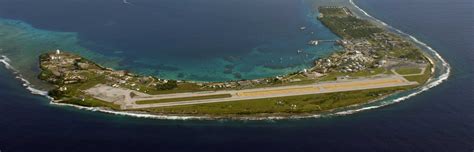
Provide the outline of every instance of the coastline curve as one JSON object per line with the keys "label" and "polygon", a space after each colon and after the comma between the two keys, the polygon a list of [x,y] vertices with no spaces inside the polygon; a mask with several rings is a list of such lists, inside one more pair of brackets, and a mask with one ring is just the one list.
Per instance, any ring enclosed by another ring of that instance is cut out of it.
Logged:
{"label": "coastline curve", "polygon": [[[434,75],[430,78],[426,84],[417,88],[388,96],[375,101],[334,110],[328,113],[322,114],[304,116],[286,117],[276,117],[254,118],[250,117],[241,119],[250,120],[269,120],[292,119],[315,118],[336,116],[352,114],[359,112],[383,107],[403,101],[439,85],[448,79],[451,73],[451,68],[448,62],[447,63],[438,52],[425,43],[419,40],[413,36],[393,27],[378,19],[372,16],[355,4],[353,0],[342,0],[347,2],[360,14],[369,19],[378,23],[388,29],[403,37],[407,38],[422,48],[423,52],[428,54],[430,62],[434,65],[431,70]],[[209,117],[193,116],[180,116],[158,115],[141,113],[127,112],[119,112],[102,108],[87,107],[67,104],[58,103],[52,102],[52,98],[47,95],[47,92],[36,88],[18,72],[15,68],[10,65],[11,62],[7,56],[1,55],[0,62],[4,64],[6,68],[16,75],[16,78],[22,81],[25,88],[29,90],[32,94],[44,96],[50,100],[52,105],[63,106],[67,106],[85,110],[94,111],[111,114],[145,118],[179,120],[184,120],[195,119],[200,120],[213,119]]]}

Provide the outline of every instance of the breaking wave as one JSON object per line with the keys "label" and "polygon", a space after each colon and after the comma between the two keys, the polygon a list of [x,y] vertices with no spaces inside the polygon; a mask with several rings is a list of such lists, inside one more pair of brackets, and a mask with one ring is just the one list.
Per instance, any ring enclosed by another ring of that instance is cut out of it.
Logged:
{"label": "breaking wave", "polygon": [[[421,42],[417,38],[391,26],[380,20],[372,16],[355,4],[352,0],[348,0],[352,5],[361,12],[368,17],[403,36],[409,37],[412,41],[425,48],[438,60],[441,62],[441,66],[445,68],[442,74],[441,73],[438,77],[429,79],[427,84],[415,90],[411,93],[407,95],[394,99],[389,102],[381,102],[377,105],[365,105],[355,106],[355,108],[348,110],[335,111],[335,112],[328,114],[321,114],[308,116],[282,117],[273,117],[257,118],[253,117],[245,118],[243,119],[252,120],[270,120],[291,119],[314,118],[318,118],[330,116],[336,116],[353,114],[359,112],[368,110],[375,109],[386,106],[403,101],[417,95],[434,87],[440,84],[449,78],[451,72],[451,68],[449,64],[443,59],[439,53],[425,43]],[[141,118],[163,119],[176,120],[180,120],[199,119],[197,120],[213,119],[213,118],[202,116],[180,116],[160,115],[150,114],[135,112],[125,112],[109,110],[104,108],[92,107],[87,107],[69,104],[59,103],[53,102],[54,99],[49,96],[47,91],[42,90],[34,88],[29,81],[22,77],[21,73],[10,64],[11,60],[5,55],[0,55],[0,63],[3,63],[7,69],[11,70],[16,76],[16,78],[23,82],[23,86],[33,94],[43,96],[49,99],[52,105],[73,107],[79,109],[99,112],[117,115],[125,116],[129,116]],[[434,66],[436,63],[429,58],[430,61]],[[433,73],[435,72],[435,66],[430,71]],[[381,101],[385,99],[381,99],[377,101]]]}
{"label": "breaking wave", "polygon": [[33,94],[38,95],[46,96],[47,98],[52,99],[52,98],[48,96],[48,93],[49,92],[34,88],[29,81],[24,78],[23,77],[18,70],[13,67],[10,63],[11,63],[11,61],[7,56],[3,55],[1,55],[0,58],[0,63],[3,63],[8,70],[10,70],[16,75],[15,78],[20,80],[23,84],[23,86]]}
{"label": "breaking wave", "polygon": [[7,69],[12,70],[16,73],[17,73],[17,71],[13,66],[12,67],[10,63],[11,61],[7,56],[3,55],[1,55],[0,62],[4,64]]}
{"label": "breaking wave", "polygon": [[[423,87],[418,88],[408,95],[404,96],[394,99],[390,102],[382,102],[380,105],[364,107],[350,110],[346,110],[338,112],[332,114],[328,114],[329,116],[334,115],[346,115],[355,113],[368,110],[374,109],[386,106],[403,101],[417,95],[434,87],[440,84],[448,79],[450,75],[451,71],[451,67],[439,53],[431,47],[425,43],[418,40],[417,38],[391,26],[380,20],[372,16],[362,9],[351,0],[348,1],[357,9],[365,15],[370,18],[384,26],[390,29],[395,31],[399,34],[403,36],[409,37],[412,41],[425,48],[430,52],[426,53],[431,53],[434,57],[440,61],[442,67],[446,68],[445,69],[444,73],[440,74],[438,77],[429,79],[426,85],[422,86]],[[430,58],[428,58],[431,64],[435,65],[435,62]],[[435,71],[435,66],[430,69],[433,74]]]}
{"label": "breaking wave", "polygon": [[162,115],[158,115],[142,113],[124,112],[109,110],[103,108],[93,107],[87,107],[69,104],[51,102],[51,104],[61,106],[67,106],[77,108],[79,109],[92,111],[105,113],[118,115],[125,116],[131,116],[141,118],[147,118],[160,119],[179,120],[199,119],[211,119],[207,117],[191,116],[176,116]]}
{"label": "breaking wave", "polygon": [[99,112],[113,114],[117,115],[130,116],[142,118],[166,119],[178,120],[199,119],[211,119],[207,117],[189,116],[178,116],[156,115],[142,113],[124,112],[122,112],[116,111],[104,109],[105,108],[91,107],[87,107],[69,104],[59,103],[53,102],[54,100],[52,97],[48,96],[48,91],[42,90],[35,88],[34,87],[29,81],[24,78],[23,77],[18,70],[11,65],[11,61],[8,57],[4,55],[0,55],[0,63],[3,63],[6,68],[7,69],[11,71],[16,75],[15,78],[20,80],[23,84],[22,85],[33,94],[43,96],[49,99],[51,104],[53,105],[64,106],[72,107],[84,110],[94,111]]}

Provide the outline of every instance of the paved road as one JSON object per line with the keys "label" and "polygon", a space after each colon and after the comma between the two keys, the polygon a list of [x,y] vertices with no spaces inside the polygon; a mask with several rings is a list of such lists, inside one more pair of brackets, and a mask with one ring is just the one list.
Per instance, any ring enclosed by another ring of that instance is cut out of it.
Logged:
{"label": "paved road", "polygon": [[400,73],[396,72],[396,69],[395,68],[391,69],[392,72],[397,75],[404,76],[414,76],[423,75],[425,73],[426,69],[426,67],[422,67],[418,69],[422,70],[418,73],[412,74],[406,74],[402,75],[404,74],[398,74]]}
{"label": "paved road", "polygon": [[[206,92],[184,93],[148,96],[144,97],[126,98],[130,101],[121,102],[126,104],[121,107],[127,109],[149,108],[160,107],[200,104],[235,101],[280,97],[301,95],[316,94],[350,91],[371,89],[402,86],[413,85],[417,84],[417,82],[410,82],[398,75],[391,75],[386,77],[376,78],[357,79],[355,80],[339,81],[320,83],[305,85],[274,87],[242,90],[222,91]],[[231,94],[233,97],[226,98],[185,101],[150,104],[135,104],[136,101],[149,100],[169,99],[176,98],[216,95],[217,94]]]}

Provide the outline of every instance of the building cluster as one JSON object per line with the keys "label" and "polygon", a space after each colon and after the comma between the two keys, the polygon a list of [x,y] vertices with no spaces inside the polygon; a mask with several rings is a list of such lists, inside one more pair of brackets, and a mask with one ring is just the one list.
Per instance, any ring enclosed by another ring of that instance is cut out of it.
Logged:
{"label": "building cluster", "polygon": [[372,44],[368,40],[362,39],[355,39],[353,40],[339,40],[338,43],[344,47],[344,52],[335,53],[330,56],[326,58],[317,60],[313,69],[315,71],[320,73],[339,72],[355,72],[363,70],[372,67],[372,64],[375,59],[379,57],[375,54],[376,50]]}
{"label": "building cluster", "polygon": [[[387,67],[399,63],[404,60],[398,58],[388,57],[386,52],[399,49],[405,49],[406,42],[387,33],[374,33],[370,38],[364,38],[345,40],[338,40],[337,43],[343,47],[344,51],[334,53],[328,57],[316,60],[314,65],[311,69],[302,71],[287,75],[268,78],[220,82],[194,83],[204,90],[233,89],[240,88],[240,89],[284,83],[289,83],[318,78],[332,72],[339,72],[346,73],[362,71],[371,68]],[[42,57],[41,65],[42,69],[47,69],[49,76],[45,80],[59,84],[71,84],[85,81],[93,77],[104,76],[105,78],[102,83],[114,87],[121,87],[143,92],[155,89],[158,85],[167,83],[167,80],[150,77],[138,76],[126,71],[117,71],[110,69],[103,68],[78,56],[56,51],[56,53],[48,53],[46,57]],[[318,41],[314,41],[312,44],[316,45]],[[67,90],[67,88],[62,88],[59,90]],[[340,79],[346,79],[342,77]]]}
{"label": "building cluster", "polygon": [[387,51],[391,49],[399,47],[403,47],[409,45],[406,41],[401,40],[390,34],[385,32],[380,32],[382,33],[374,33],[371,38],[378,42],[379,42],[379,48],[383,50]]}
{"label": "building cluster", "polygon": [[204,88],[219,89],[228,89],[240,87],[239,88],[251,87],[257,85],[268,84],[269,82],[268,78],[264,79],[262,77],[262,79],[244,80],[232,81],[220,82],[216,82],[200,83],[198,84]]}
{"label": "building cluster", "polygon": [[145,92],[146,93],[148,89],[149,90],[153,89],[159,84],[165,83],[168,81],[149,76],[137,76],[133,74],[126,71],[120,70],[122,71],[107,71],[106,75],[106,84],[117,88],[121,87],[126,88],[133,90]]}
{"label": "building cluster", "polygon": [[228,81],[222,82],[215,82],[199,83],[197,84],[203,87],[203,88],[218,89],[233,89],[237,88],[241,89],[250,88],[258,86],[264,86],[269,85],[286,82],[295,82],[302,81],[302,80],[298,78],[294,78],[295,75],[303,75],[308,77],[309,78],[313,78],[321,76],[319,73],[315,75],[316,72],[310,72],[307,70],[302,70],[304,71],[293,73],[288,75],[278,76],[273,77],[256,79],[248,80]]}
{"label": "building cluster", "polygon": [[[141,88],[145,88],[149,87],[149,89],[153,88],[159,83],[166,83],[166,80],[163,80],[152,77],[140,77],[126,71],[122,70],[115,71],[115,70],[103,68],[82,58],[78,56],[67,53],[63,53],[59,51],[54,52],[56,53],[49,53],[41,57],[41,67],[44,71],[48,71],[42,73],[44,79],[55,84],[72,84],[77,83],[96,78],[103,76],[106,79],[98,81],[105,81],[101,83],[103,83],[115,87],[123,87],[135,90],[140,91]],[[64,91],[68,89],[61,86],[60,90]]]}
{"label": "building cluster", "polygon": [[[88,78],[82,75],[81,74],[81,70],[77,69],[76,67],[77,63],[81,61],[81,57],[70,55],[71,54],[61,53],[59,50],[55,52],[57,53],[51,53],[46,56],[41,58],[41,68],[46,69],[48,69],[49,73],[42,73],[45,75],[51,75],[53,76],[48,76],[47,82],[48,81],[55,83],[71,84],[83,81],[87,79]],[[86,66],[86,62],[81,65]]]}
{"label": "building cluster", "polygon": [[337,43],[341,45],[345,51],[336,53],[326,58],[317,60],[312,70],[320,73],[339,72],[356,72],[370,68],[376,68],[385,67],[388,59],[394,62],[402,62],[407,59],[396,58],[396,57],[390,55],[391,51],[395,51],[406,50],[410,48],[410,44],[409,43],[386,32],[381,32],[372,34],[370,38],[365,38],[346,40],[339,40]]}

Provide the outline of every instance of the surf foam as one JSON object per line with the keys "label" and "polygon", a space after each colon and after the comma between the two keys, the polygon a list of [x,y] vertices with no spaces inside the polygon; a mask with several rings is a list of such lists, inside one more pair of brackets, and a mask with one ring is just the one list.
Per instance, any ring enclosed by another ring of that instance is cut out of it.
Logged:
{"label": "surf foam", "polygon": [[[427,84],[419,88],[414,92],[402,97],[397,98],[392,100],[392,102],[384,102],[379,105],[362,107],[354,109],[335,112],[331,114],[322,114],[307,116],[301,116],[289,117],[294,119],[309,118],[320,118],[328,116],[332,116],[347,115],[368,110],[375,109],[386,106],[403,101],[417,95],[434,87],[440,84],[449,78],[451,72],[451,68],[449,64],[444,60],[438,52],[425,43],[421,42],[417,38],[391,26],[380,20],[372,16],[362,9],[351,0],[349,1],[352,5],[361,12],[368,17],[388,28],[395,31],[400,35],[409,37],[412,41],[424,47],[428,50],[439,60],[446,71],[436,78],[428,80]],[[46,91],[34,88],[29,81],[23,78],[17,69],[10,65],[11,60],[5,55],[1,55],[0,62],[4,64],[6,68],[13,71],[13,73],[17,75],[16,78],[22,81],[24,86],[33,94],[38,95],[44,96],[49,99],[51,104],[61,106],[65,106],[74,107],[80,109],[99,112],[117,115],[137,117],[140,118],[166,119],[173,120],[205,119],[211,119],[210,117],[188,116],[179,116],[159,115],[140,113],[126,112],[122,112],[104,109],[104,108],[91,107],[87,107],[69,104],[59,103],[53,102],[54,99],[50,97]],[[277,117],[255,118],[248,117],[250,118],[246,120],[275,120],[286,119],[286,117]],[[432,74],[435,71],[434,66],[431,70]],[[430,59],[429,59],[432,64],[436,64]],[[384,100],[383,98],[378,101]]]}
{"label": "surf foam", "polygon": [[[392,100],[392,102],[385,102],[379,105],[375,106],[371,106],[337,112],[333,114],[327,114],[330,115],[346,115],[355,113],[368,110],[374,109],[386,106],[403,101],[417,95],[434,87],[440,84],[448,79],[450,75],[451,71],[451,67],[439,53],[431,47],[425,43],[418,40],[417,38],[391,26],[380,20],[372,16],[362,9],[351,0],[348,1],[361,12],[368,17],[388,28],[395,31],[400,35],[409,37],[412,41],[424,47],[428,50],[440,61],[441,65],[445,68],[445,72],[441,74],[436,78],[430,78],[427,84],[419,88],[414,92],[407,95]],[[432,59],[428,58],[431,64],[436,65]],[[435,71],[434,66],[430,69],[433,74]],[[379,101],[384,100],[383,98]]]}

